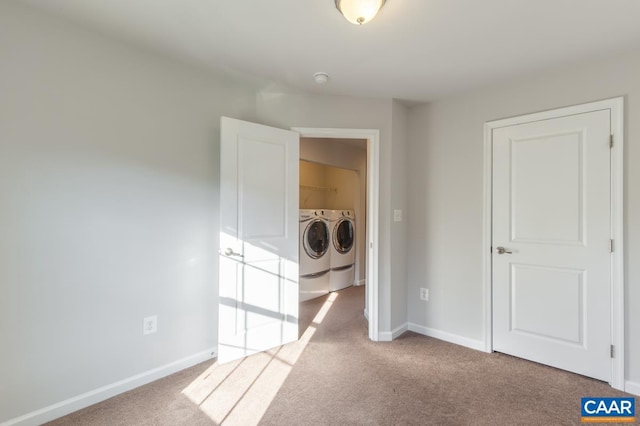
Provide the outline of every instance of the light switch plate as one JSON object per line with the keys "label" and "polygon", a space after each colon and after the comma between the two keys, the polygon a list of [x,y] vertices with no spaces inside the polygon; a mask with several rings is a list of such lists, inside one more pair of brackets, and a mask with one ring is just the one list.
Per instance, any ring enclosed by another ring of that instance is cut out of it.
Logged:
{"label": "light switch plate", "polygon": [[402,210],[398,209],[395,209],[393,214],[394,222],[401,222],[402,220]]}

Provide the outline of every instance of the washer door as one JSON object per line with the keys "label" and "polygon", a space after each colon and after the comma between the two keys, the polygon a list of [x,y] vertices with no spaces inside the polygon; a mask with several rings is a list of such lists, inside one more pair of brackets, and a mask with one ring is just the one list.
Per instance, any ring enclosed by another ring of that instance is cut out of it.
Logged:
{"label": "washer door", "polygon": [[354,244],[354,229],[352,221],[348,219],[340,219],[336,224],[334,230],[334,234],[333,243],[335,248],[339,253],[344,254],[348,253],[352,248]]}
{"label": "washer door", "polygon": [[303,246],[306,253],[310,258],[317,259],[323,256],[327,251],[329,247],[329,240],[330,236],[327,224],[322,219],[315,219],[310,222],[305,229],[303,237]]}

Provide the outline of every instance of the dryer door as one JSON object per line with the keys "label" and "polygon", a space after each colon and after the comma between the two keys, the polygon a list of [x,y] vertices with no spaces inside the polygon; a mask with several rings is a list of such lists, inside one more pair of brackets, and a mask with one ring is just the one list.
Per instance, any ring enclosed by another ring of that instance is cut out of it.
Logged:
{"label": "dryer door", "polygon": [[314,259],[317,259],[323,256],[327,251],[329,247],[329,233],[327,225],[322,219],[316,219],[309,222],[304,232],[303,245],[305,251],[308,256]]}
{"label": "dryer door", "polygon": [[335,249],[340,253],[345,254],[349,252],[352,248],[354,244],[354,231],[353,222],[348,219],[340,219],[335,226],[334,231],[334,236],[333,241]]}

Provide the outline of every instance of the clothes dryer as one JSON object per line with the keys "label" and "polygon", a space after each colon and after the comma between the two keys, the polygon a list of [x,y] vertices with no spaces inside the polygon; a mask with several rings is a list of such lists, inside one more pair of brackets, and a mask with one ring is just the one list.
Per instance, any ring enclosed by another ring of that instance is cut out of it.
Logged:
{"label": "clothes dryer", "polygon": [[330,264],[331,268],[330,279],[330,291],[336,291],[353,285],[355,281],[355,246],[356,242],[355,231],[355,216],[353,210],[333,210],[329,212],[329,226],[332,238],[330,251],[331,255]]}
{"label": "clothes dryer", "polygon": [[304,301],[327,294],[329,290],[330,254],[331,236],[326,215],[324,210],[316,210],[300,209],[299,232],[300,237],[299,252],[299,300]]}

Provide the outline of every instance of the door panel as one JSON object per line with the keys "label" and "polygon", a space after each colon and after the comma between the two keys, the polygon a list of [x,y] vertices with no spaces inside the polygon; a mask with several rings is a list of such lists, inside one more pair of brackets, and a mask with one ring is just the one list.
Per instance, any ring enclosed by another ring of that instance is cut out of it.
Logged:
{"label": "door panel", "polygon": [[298,300],[298,181],[299,139],[297,133],[223,117],[221,121],[221,213],[219,303],[219,331],[218,362],[225,362],[297,340]]}
{"label": "door panel", "polygon": [[610,342],[610,321],[611,281],[609,244],[610,234],[610,152],[609,148],[610,120],[608,110],[586,113],[493,129],[493,248],[504,247],[505,253],[492,255],[493,271],[493,298],[494,350],[608,381],[611,377]]}
{"label": "door panel", "polygon": [[238,183],[240,218],[240,231],[246,240],[264,237],[285,239],[287,235],[286,223],[287,215],[287,166],[287,146],[282,144],[241,137],[238,143]]}
{"label": "door panel", "polygon": [[[583,271],[560,268],[537,267],[533,266],[512,264],[511,285],[511,330],[517,332],[580,345],[584,343],[584,308]],[[553,298],[547,297],[553,293]]]}
{"label": "door panel", "polygon": [[[573,132],[569,134],[550,134],[529,138],[511,140],[512,157],[511,177],[512,183],[511,194],[513,211],[511,212],[512,240],[520,242],[571,243],[582,244],[583,205],[584,199],[583,152],[584,132]],[[538,207],[547,204],[554,206],[552,221],[540,216]]]}

